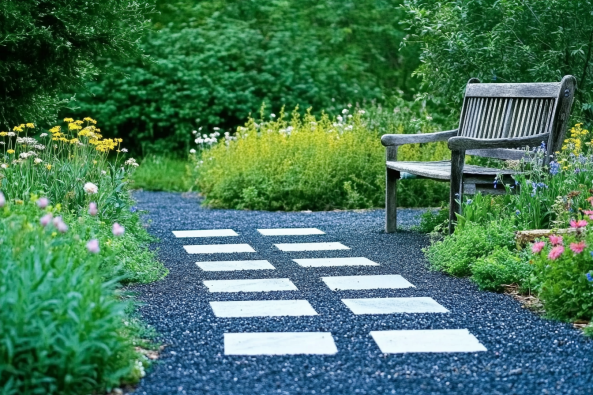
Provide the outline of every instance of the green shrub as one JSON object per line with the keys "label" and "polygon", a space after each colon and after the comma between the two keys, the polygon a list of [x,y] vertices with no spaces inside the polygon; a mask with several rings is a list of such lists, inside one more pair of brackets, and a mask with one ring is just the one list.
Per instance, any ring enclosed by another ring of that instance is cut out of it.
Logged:
{"label": "green shrub", "polygon": [[[78,218],[66,215],[62,219],[72,227],[63,234],[50,224],[43,228],[38,219],[56,208],[40,210],[31,202],[21,206],[9,204],[0,209],[0,232],[2,239],[0,246],[0,366],[0,393],[5,394],[87,394],[92,392],[109,390],[123,382],[135,382],[142,376],[145,362],[134,348],[133,334],[126,326],[124,309],[128,303],[121,302],[115,293],[115,281],[103,281],[104,276],[113,274],[112,269],[120,259],[122,247],[96,232],[101,223],[86,216]],[[100,238],[101,253],[91,254],[85,246],[89,238]]]}
{"label": "green shrub", "polygon": [[552,243],[552,237],[543,247],[542,251],[536,254],[533,260],[535,264],[535,273],[540,281],[538,296],[543,301],[547,315],[553,318],[564,320],[571,320],[582,319],[589,320],[593,319],[593,258],[589,246],[593,245],[593,234],[587,230],[582,230],[576,235],[566,235],[558,242]]}
{"label": "green shrub", "polygon": [[200,126],[229,129],[241,124],[265,102],[277,113],[282,106],[308,108],[335,113],[348,103],[374,99],[383,101],[399,89],[404,89],[409,96],[416,83],[410,76],[418,63],[416,46],[399,49],[405,33],[398,24],[403,14],[399,6],[401,0],[364,0],[353,2],[302,0],[277,2],[209,0],[205,1],[159,1],[158,6],[163,14],[154,16],[155,28],[143,37],[140,45],[150,61],[137,57],[128,61],[107,60],[114,73],[97,75],[97,80],[88,84],[87,91],[78,91],[79,115],[94,114],[108,132],[134,141],[145,154],[156,151],[162,153],[187,152],[191,139],[190,132]]}
{"label": "green shrub", "polygon": [[593,121],[593,74],[593,65],[591,31],[593,2],[589,0],[552,0],[548,1],[532,0],[459,0],[453,1],[427,0],[404,0],[408,15],[405,20],[412,29],[411,42],[422,41],[422,64],[417,72],[427,84],[431,93],[459,103],[467,80],[472,77],[478,77],[484,82],[538,82],[559,81],[566,74],[572,74],[577,78],[578,86],[574,111],[578,118],[585,116],[589,122]]}
{"label": "green shrub", "polygon": [[[384,204],[385,173],[384,166],[385,154],[378,135],[367,128],[363,110],[355,110],[352,118],[345,116],[349,109],[344,109],[345,115],[333,123],[326,114],[319,119],[309,114],[301,118],[295,110],[290,121],[286,121],[281,113],[277,120],[255,122],[252,118],[244,127],[238,128],[237,137],[227,136],[225,142],[203,151],[198,168],[198,188],[206,197],[205,203],[214,207],[226,207],[263,210],[326,210],[336,208],[360,208],[379,207]],[[400,155],[402,159],[413,157],[421,158],[434,157],[442,158],[449,153],[444,143],[431,146],[425,145],[403,146]],[[423,203],[428,197],[424,192],[414,198]]]}
{"label": "green shrub", "polygon": [[114,59],[140,55],[136,42],[144,30],[146,18],[145,13],[152,8],[149,3],[129,0],[33,0],[29,1],[7,0],[0,2],[0,40],[2,51],[2,60],[0,64],[0,126],[9,127],[23,120],[53,121],[59,107],[63,106],[68,100],[61,100],[57,97],[65,91],[73,92],[80,87],[102,69],[96,60],[106,56]]}
{"label": "green shrub", "polygon": [[423,233],[430,233],[434,231],[436,227],[442,228],[444,223],[448,227],[449,212],[449,208],[441,208],[436,211],[432,210],[428,210],[424,212],[421,216],[420,223],[417,228],[417,230]]}
{"label": "green shrub", "polygon": [[190,162],[173,157],[158,155],[148,155],[142,159],[140,167],[132,174],[132,187],[135,189],[142,189],[155,191],[187,192],[192,188],[195,182],[190,171]]}
{"label": "green shrub", "polygon": [[503,219],[502,220],[489,222],[484,224],[478,224],[470,222],[466,223],[463,229],[459,228],[451,235],[446,237],[442,240],[434,242],[431,246],[425,249],[426,256],[432,268],[438,270],[442,270],[449,274],[457,276],[469,276],[471,273],[471,268],[476,260],[486,256],[495,250],[502,249],[510,249],[514,247],[514,234],[511,223]]}
{"label": "green shrub", "polygon": [[478,285],[480,289],[499,292],[503,290],[502,285],[509,285],[514,284],[521,285],[527,282],[533,270],[532,266],[523,260],[513,252],[505,248],[501,248],[494,250],[491,254],[477,259],[471,266],[472,280]]}

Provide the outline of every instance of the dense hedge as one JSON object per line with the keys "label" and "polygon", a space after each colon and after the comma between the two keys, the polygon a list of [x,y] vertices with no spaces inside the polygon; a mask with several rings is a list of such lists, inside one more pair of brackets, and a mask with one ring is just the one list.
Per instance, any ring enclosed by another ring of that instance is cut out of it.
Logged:
{"label": "dense hedge", "polygon": [[271,111],[278,112],[281,106],[322,109],[332,112],[358,100],[382,100],[401,88],[410,93],[413,84],[409,77],[418,64],[415,48],[398,49],[405,34],[399,25],[403,13],[398,7],[400,0],[329,1],[319,2],[313,0],[277,2],[210,0],[197,3],[191,0],[175,6],[163,1],[158,5],[163,14],[156,17],[153,30],[144,36],[141,46],[151,60],[146,61],[139,57],[128,62],[107,61],[118,73],[101,75],[77,96],[80,114],[93,114],[108,132],[121,136],[131,136],[145,151],[187,151],[192,131],[200,126],[230,128],[240,124],[266,101]]}

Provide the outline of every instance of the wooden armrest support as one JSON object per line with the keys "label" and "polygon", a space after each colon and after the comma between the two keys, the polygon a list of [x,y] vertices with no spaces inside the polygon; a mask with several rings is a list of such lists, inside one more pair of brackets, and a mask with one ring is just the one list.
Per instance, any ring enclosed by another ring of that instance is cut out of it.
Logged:
{"label": "wooden armrest support", "polygon": [[465,137],[454,137],[448,140],[448,145],[449,149],[454,150],[489,149],[504,148],[524,148],[527,146],[533,147],[538,146],[544,141],[547,145],[549,133],[532,136],[519,138],[495,139],[481,139]]}
{"label": "wooden armrest support", "polygon": [[458,129],[453,130],[434,133],[416,134],[389,134],[381,136],[381,143],[385,146],[397,146],[407,144],[422,143],[443,141],[447,141],[452,137],[457,136]]}

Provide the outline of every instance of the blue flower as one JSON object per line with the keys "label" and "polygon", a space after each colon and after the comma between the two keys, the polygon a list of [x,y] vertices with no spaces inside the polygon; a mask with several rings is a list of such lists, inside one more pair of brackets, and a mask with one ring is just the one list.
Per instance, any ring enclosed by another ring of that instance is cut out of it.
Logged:
{"label": "blue flower", "polygon": [[131,208],[130,206],[130,212],[133,213],[139,210],[137,208],[136,206],[132,206]]}
{"label": "blue flower", "polygon": [[550,173],[553,175],[555,175],[559,173],[560,169],[560,165],[558,162],[554,161],[550,162]]}
{"label": "blue flower", "polygon": [[546,145],[544,141],[542,141],[540,147],[541,150],[544,151],[546,150]]}
{"label": "blue flower", "polygon": [[471,199],[467,199],[466,203],[469,205],[472,205],[470,204],[474,201]]}
{"label": "blue flower", "polygon": [[593,282],[593,276],[591,276],[591,273],[587,273],[586,275],[587,279],[589,282]]}
{"label": "blue flower", "polygon": [[520,215],[521,212],[518,210],[517,209],[515,213],[517,216]]}

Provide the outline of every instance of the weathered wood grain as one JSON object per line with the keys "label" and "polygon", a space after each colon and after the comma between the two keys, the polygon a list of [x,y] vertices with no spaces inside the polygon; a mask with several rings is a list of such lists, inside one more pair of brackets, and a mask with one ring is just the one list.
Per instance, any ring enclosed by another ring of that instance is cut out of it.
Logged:
{"label": "weathered wood grain", "polygon": [[485,149],[508,148],[521,148],[538,146],[543,142],[547,142],[550,134],[546,133],[538,135],[516,138],[494,139],[479,139],[459,136],[450,138],[448,141],[448,146],[451,150],[460,149],[466,150],[467,149]]}
{"label": "weathered wood grain", "polygon": [[560,87],[561,83],[493,83],[491,84],[468,84],[466,89],[465,96],[468,97],[476,97],[499,98],[503,97],[508,98],[514,98],[518,97],[527,98],[556,98]]}
{"label": "weathered wood grain", "polygon": [[446,141],[452,137],[457,136],[458,130],[454,128],[454,130],[439,132],[435,133],[413,134],[386,134],[381,137],[381,143],[385,146],[401,145],[419,143],[425,143],[442,141]]}

